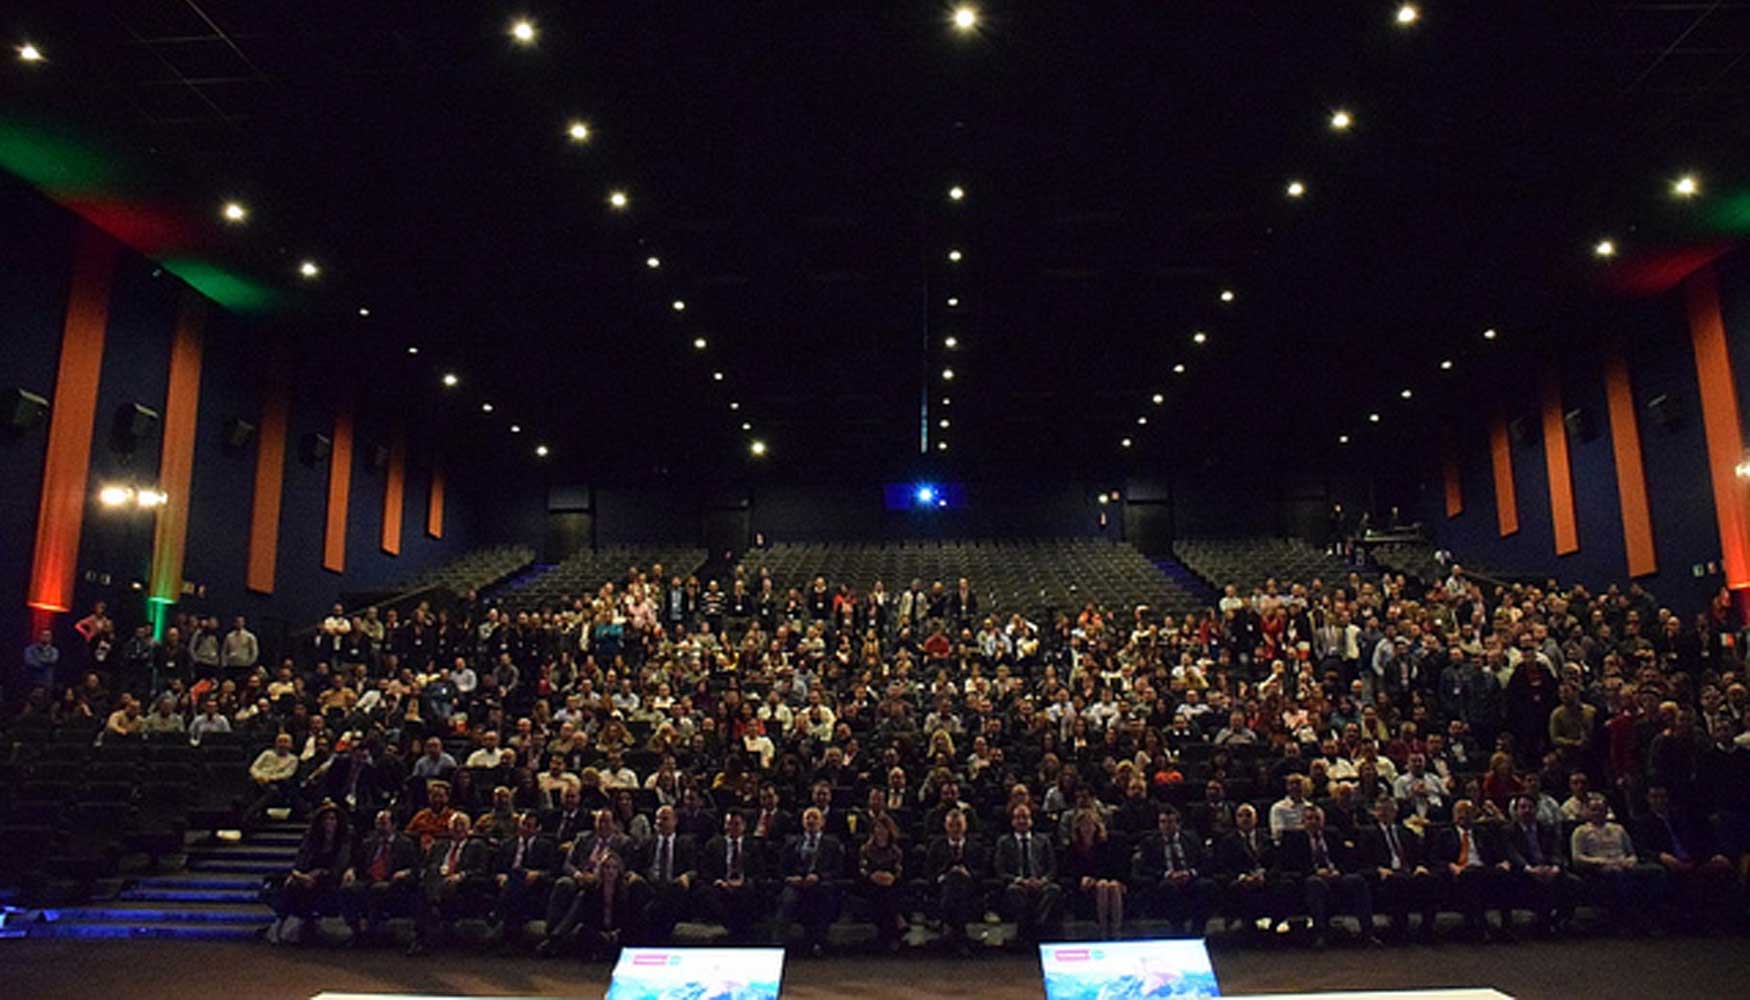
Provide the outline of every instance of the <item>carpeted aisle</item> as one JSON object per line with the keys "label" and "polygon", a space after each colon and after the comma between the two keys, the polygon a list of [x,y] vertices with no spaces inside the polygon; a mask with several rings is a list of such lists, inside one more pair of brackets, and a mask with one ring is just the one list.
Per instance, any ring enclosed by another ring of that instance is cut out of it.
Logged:
{"label": "carpeted aisle", "polygon": [[[274,948],[259,944],[20,940],[0,943],[0,977],[6,996],[43,1000],[99,997],[147,1000],[300,1000],[324,989],[452,995],[602,997],[608,972],[603,965],[461,954],[409,959],[394,951],[347,952]],[[1750,949],[1742,936],[1699,940],[1598,940],[1497,947],[1458,945],[1361,950],[1218,951],[1215,962],[1224,993],[1467,985],[1492,986],[1523,999],[1580,997],[1584,1000],[1744,997],[1750,993]],[[783,995],[804,1000],[872,998],[879,1000],[922,1000],[927,997],[1035,1000],[1042,998],[1037,961],[1017,954],[968,959],[851,957],[789,963]]]}

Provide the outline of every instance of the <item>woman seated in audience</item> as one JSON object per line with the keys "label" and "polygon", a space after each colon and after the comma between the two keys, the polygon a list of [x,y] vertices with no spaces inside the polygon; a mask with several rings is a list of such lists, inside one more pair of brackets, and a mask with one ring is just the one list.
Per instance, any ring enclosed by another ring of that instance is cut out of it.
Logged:
{"label": "woman seated in audience", "polygon": [[349,865],[351,840],[344,811],[332,803],[324,803],[317,811],[302,841],[293,867],[275,896],[274,907],[277,919],[266,934],[272,943],[300,943],[314,939],[314,919],[322,912],[336,907],[336,893],[341,875]]}
{"label": "woman seated in audience", "polygon": [[904,869],[904,855],[898,844],[894,820],[888,815],[881,815],[870,827],[868,837],[859,852],[858,872],[862,890],[870,905],[879,945],[884,951],[897,952],[908,925],[901,911]]}
{"label": "woman seated in audience", "polygon": [[1091,908],[1098,926],[1099,939],[1110,940],[1120,936],[1124,918],[1125,885],[1122,879],[1127,861],[1110,838],[1098,813],[1089,807],[1075,813],[1072,823],[1072,835],[1064,856],[1063,871],[1065,885],[1073,899],[1078,915],[1084,919]]}

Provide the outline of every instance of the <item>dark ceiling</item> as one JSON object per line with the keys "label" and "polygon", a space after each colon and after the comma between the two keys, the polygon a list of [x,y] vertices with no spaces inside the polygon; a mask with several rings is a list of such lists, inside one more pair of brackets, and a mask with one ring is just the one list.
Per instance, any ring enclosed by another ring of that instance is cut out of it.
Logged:
{"label": "dark ceiling", "polygon": [[[373,377],[413,389],[474,448],[528,461],[536,439],[551,444],[553,467],[592,476],[786,469],[805,474],[1086,474],[1284,455],[1296,461],[1331,462],[1338,435],[1404,433],[1613,309],[1590,247],[1606,234],[1623,246],[1620,267],[1701,239],[1667,187],[1681,170],[1698,170],[1712,194],[1741,181],[1750,99],[1750,3],[1430,2],[1409,28],[1394,24],[1395,3],[986,3],[975,32],[956,32],[942,3],[266,3],[254,0],[14,4],[8,26],[45,49],[47,63],[9,74],[0,107],[104,129],[115,145],[149,159],[197,212],[243,197],[253,218],[209,248],[219,258],[283,281],[304,254],[323,262],[323,278],[299,302]],[[539,28],[534,46],[517,46],[506,29],[520,15]],[[563,133],[571,118],[588,120],[592,140],[576,146]],[[1336,107],[1354,114],[1348,133],[1327,125]],[[757,464],[745,452],[753,437],[771,446]],[[625,213],[606,204],[614,188],[631,196]],[[442,391],[437,375],[454,370],[463,385]],[[926,399],[931,451],[919,456]]]}

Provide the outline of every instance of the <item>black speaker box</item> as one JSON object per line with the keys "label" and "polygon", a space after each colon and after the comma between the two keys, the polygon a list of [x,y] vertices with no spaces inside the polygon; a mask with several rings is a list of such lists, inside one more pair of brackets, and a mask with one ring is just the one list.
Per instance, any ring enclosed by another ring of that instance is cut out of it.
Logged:
{"label": "black speaker box", "polygon": [[1679,400],[1668,394],[1660,394],[1649,399],[1645,405],[1652,423],[1662,429],[1669,431],[1674,430],[1683,423],[1683,414]]}
{"label": "black speaker box", "polygon": [[390,447],[381,443],[373,447],[371,464],[374,469],[379,470],[383,469],[387,466],[390,456]]}
{"label": "black speaker box", "polygon": [[256,426],[252,423],[239,418],[233,418],[225,424],[223,440],[225,447],[234,451],[239,451],[247,448],[252,441],[256,432]]}
{"label": "black speaker box", "polygon": [[35,429],[44,423],[49,411],[49,405],[47,399],[18,386],[8,391],[3,400],[4,419],[3,424],[6,429],[20,433]]}
{"label": "black speaker box", "polygon": [[1582,408],[1576,408],[1567,411],[1564,415],[1564,422],[1568,434],[1571,439],[1584,442],[1596,439],[1599,433],[1596,422],[1589,411]]}
{"label": "black speaker box", "polygon": [[331,439],[324,435],[312,432],[304,435],[300,441],[299,452],[301,461],[307,465],[313,465],[327,458],[331,452],[332,444]]}
{"label": "black speaker box", "polygon": [[119,453],[131,454],[138,445],[156,434],[160,418],[158,412],[137,402],[122,404],[116,413],[112,429],[112,448]]}
{"label": "black speaker box", "polygon": [[1537,422],[1529,417],[1519,417],[1509,422],[1509,432],[1512,443],[1517,446],[1527,446],[1537,441]]}

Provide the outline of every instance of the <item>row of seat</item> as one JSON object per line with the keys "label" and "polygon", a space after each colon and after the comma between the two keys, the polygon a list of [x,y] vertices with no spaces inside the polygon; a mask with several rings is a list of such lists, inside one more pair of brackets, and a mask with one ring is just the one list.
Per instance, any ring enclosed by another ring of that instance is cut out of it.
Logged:
{"label": "row of seat", "polygon": [[1282,584],[1320,579],[1328,584],[1345,579],[1354,568],[1342,557],[1295,538],[1249,537],[1212,539],[1179,539],[1173,545],[1174,554],[1188,568],[1217,590],[1234,584],[1244,597],[1273,578]]}
{"label": "row of seat", "polygon": [[605,581],[624,581],[628,568],[635,565],[646,571],[656,564],[663,565],[665,575],[686,578],[696,573],[707,559],[703,549],[683,547],[636,547],[622,546],[579,550],[541,573],[504,589],[499,596],[506,605],[517,608],[529,608],[552,604],[566,595],[574,598],[593,595]]}
{"label": "row of seat", "polygon": [[450,562],[417,575],[390,589],[403,593],[442,587],[458,594],[487,587],[530,565],[536,553],[530,547],[521,545],[483,547],[472,550]]}

